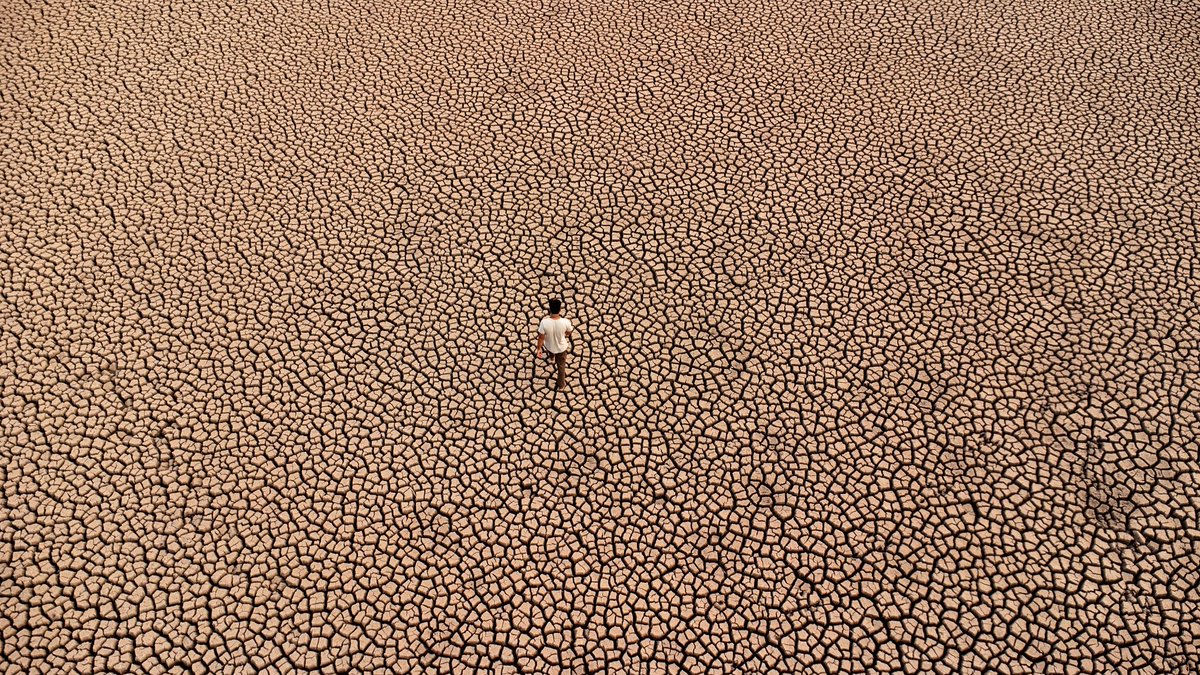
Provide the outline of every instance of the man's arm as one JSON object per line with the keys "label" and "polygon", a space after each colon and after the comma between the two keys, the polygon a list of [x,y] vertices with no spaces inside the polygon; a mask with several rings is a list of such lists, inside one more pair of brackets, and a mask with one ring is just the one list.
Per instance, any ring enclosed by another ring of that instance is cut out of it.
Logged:
{"label": "man's arm", "polygon": [[536,347],[537,355],[540,359],[543,354],[543,347],[545,340],[545,333],[539,333]]}

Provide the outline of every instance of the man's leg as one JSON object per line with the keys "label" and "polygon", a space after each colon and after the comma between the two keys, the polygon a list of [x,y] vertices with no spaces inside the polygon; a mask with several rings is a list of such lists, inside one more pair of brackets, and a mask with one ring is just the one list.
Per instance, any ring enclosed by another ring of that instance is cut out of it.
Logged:
{"label": "man's leg", "polygon": [[565,387],[565,375],[566,351],[555,355],[555,359],[557,367],[557,383],[556,387],[561,390]]}

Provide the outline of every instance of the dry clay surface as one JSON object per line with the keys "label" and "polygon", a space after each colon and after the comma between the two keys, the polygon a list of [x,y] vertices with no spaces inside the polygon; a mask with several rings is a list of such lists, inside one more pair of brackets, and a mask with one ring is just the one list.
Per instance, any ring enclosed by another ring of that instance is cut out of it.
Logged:
{"label": "dry clay surface", "polygon": [[[797,672],[1196,673],[1200,668],[1198,193],[1200,185],[1200,18],[1195,2],[1114,0],[681,0],[15,1],[0,6],[0,628],[2,672]],[[566,393],[550,390],[550,369],[532,359],[533,328],[553,294],[577,326]]]}

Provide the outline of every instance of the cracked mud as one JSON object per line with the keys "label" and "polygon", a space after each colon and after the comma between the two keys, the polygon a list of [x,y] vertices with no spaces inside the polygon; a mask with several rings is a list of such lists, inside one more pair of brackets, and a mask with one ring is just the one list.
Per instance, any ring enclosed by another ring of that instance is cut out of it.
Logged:
{"label": "cracked mud", "polygon": [[[1200,66],[1195,5],[1177,2],[604,2],[600,1],[132,2],[7,3],[0,42],[0,480],[0,668],[5,672],[971,672],[1194,673],[1200,670],[1199,278],[1196,267]],[[554,294],[577,327],[565,394],[550,391],[550,371],[532,360],[534,327]]]}

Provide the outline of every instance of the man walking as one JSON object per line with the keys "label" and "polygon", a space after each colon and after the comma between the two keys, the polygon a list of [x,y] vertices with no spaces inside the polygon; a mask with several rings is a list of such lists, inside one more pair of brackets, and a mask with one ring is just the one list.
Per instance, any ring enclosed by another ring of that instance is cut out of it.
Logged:
{"label": "man walking", "polygon": [[565,390],[565,373],[566,353],[569,347],[568,339],[572,334],[572,326],[569,319],[563,318],[560,314],[562,302],[558,299],[551,299],[549,303],[550,316],[543,318],[538,327],[537,358],[543,358],[543,346],[548,351],[557,368],[557,390]]}

